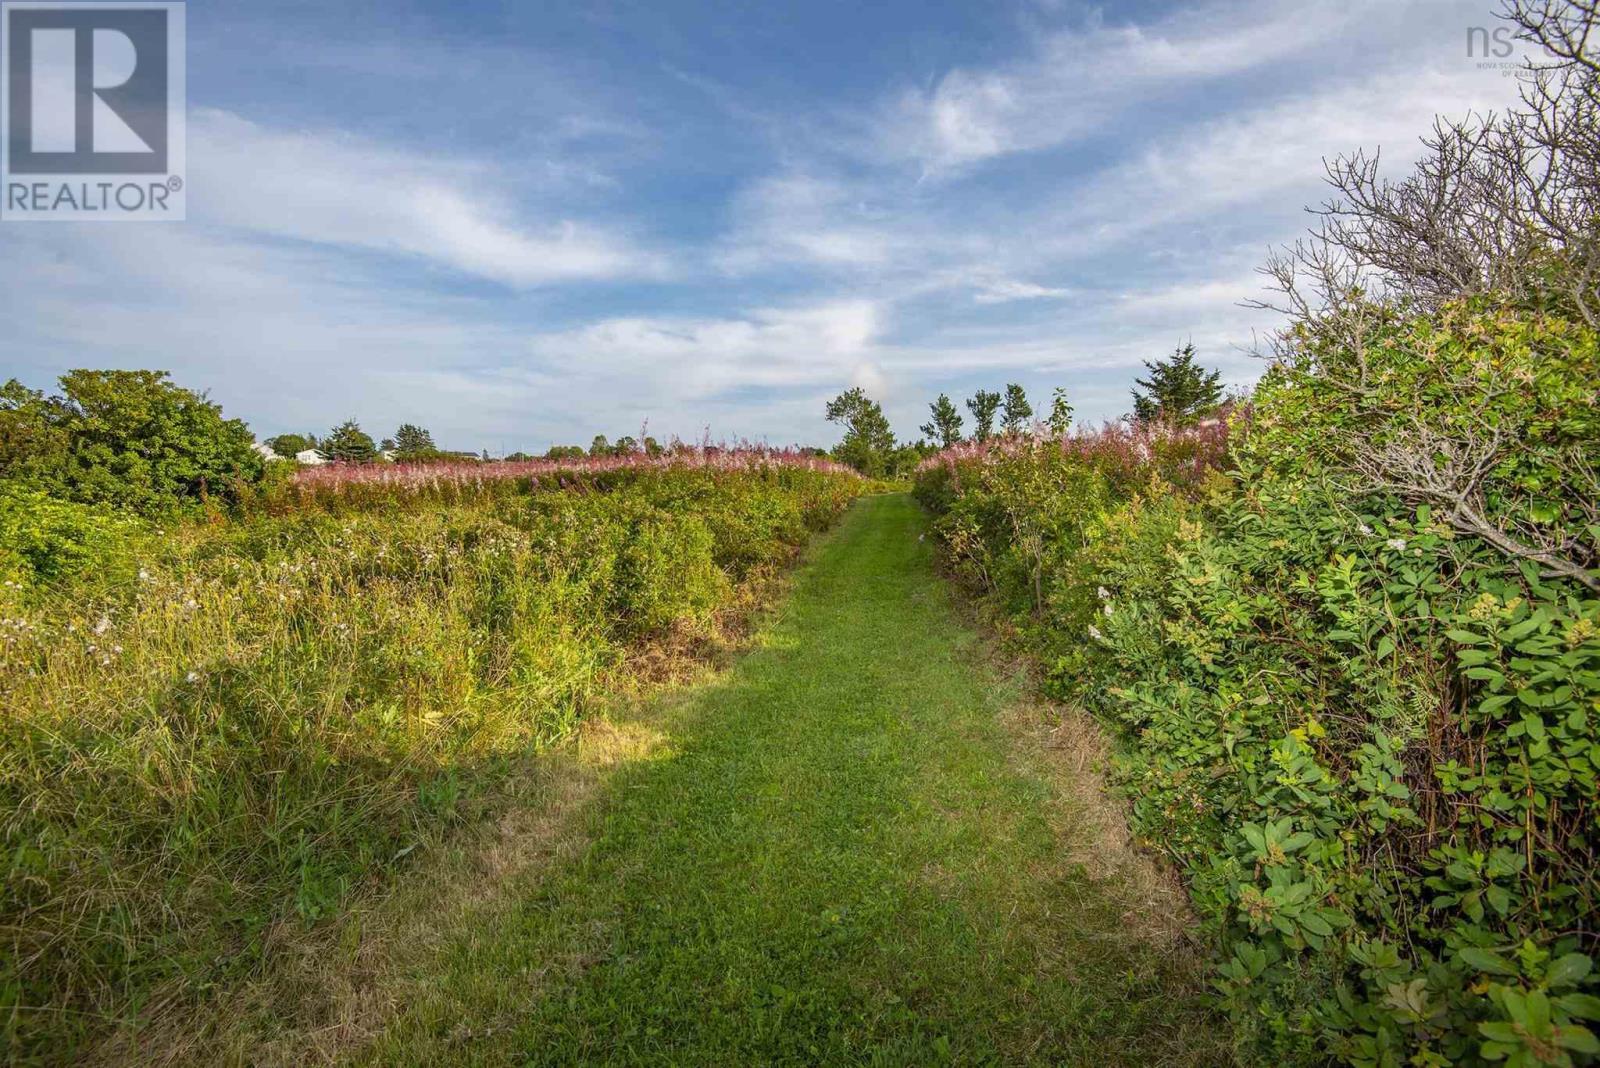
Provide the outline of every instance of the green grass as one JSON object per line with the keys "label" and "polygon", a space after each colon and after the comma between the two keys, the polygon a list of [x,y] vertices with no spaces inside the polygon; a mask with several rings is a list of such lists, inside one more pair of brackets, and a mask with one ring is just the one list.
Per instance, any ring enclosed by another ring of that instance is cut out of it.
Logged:
{"label": "green grass", "polygon": [[677,1064],[1220,1063],[1228,1042],[1204,1007],[1193,962],[1126,929],[1127,896],[1063,859],[1072,851],[1058,827],[1062,785],[1024,756],[1001,714],[1025,697],[1021,681],[995,667],[937,575],[918,507],[898,494],[865,499],[814,550],[754,651],[722,678],[646,713],[666,740],[647,757],[618,767],[585,817],[584,849],[447,939],[445,951],[416,965],[401,1013],[361,1058],[376,1063]]}

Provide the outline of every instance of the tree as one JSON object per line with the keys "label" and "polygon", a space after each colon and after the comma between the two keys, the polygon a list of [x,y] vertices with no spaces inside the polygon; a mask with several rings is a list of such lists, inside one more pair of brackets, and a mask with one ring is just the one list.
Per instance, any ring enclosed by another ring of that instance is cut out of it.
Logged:
{"label": "tree", "polygon": [[1065,389],[1059,386],[1054,389],[1050,414],[1048,420],[1052,435],[1059,438],[1066,436],[1071,427],[1075,409],[1068,399]]}
{"label": "tree", "polygon": [[29,390],[15,378],[0,386],[0,478],[36,483],[61,470],[68,455],[69,439],[62,424],[62,413],[58,404],[45,396],[42,391]]}
{"label": "tree", "polygon": [[980,389],[974,396],[964,403],[973,417],[975,425],[973,437],[976,442],[985,442],[992,436],[995,417],[1001,401],[1000,394]]}
{"label": "tree", "polygon": [[1521,106],[1493,114],[1470,113],[1462,119],[1437,118],[1410,173],[1394,179],[1381,171],[1379,153],[1359,151],[1327,163],[1327,176],[1334,195],[1319,209],[1320,225],[1304,238],[1272,255],[1264,269],[1280,296],[1250,303],[1340,331],[1345,345],[1360,342],[1370,317],[1369,298],[1405,300],[1416,310],[1433,310],[1459,298],[1492,295],[1521,307],[1570,316],[1600,327],[1600,229],[1595,223],[1600,186],[1600,5],[1596,0],[1505,0],[1501,14],[1519,38],[1540,47],[1521,74]]}
{"label": "tree", "polygon": [[352,419],[335,428],[324,441],[321,450],[330,460],[353,463],[372,463],[378,458],[378,451],[372,438],[361,429],[356,421]]}
{"label": "tree", "polygon": [[407,423],[401,425],[396,431],[393,443],[393,449],[396,460],[410,460],[428,458],[436,455],[439,451],[431,434],[426,428],[413,424]]}
{"label": "tree", "polygon": [[593,457],[597,457],[610,455],[611,451],[610,445],[607,436],[599,433],[593,439],[587,455]]}
{"label": "tree", "polygon": [[927,438],[935,442],[942,448],[948,448],[962,441],[962,430],[963,420],[957,409],[946,394],[941,393],[936,401],[930,404],[931,421],[921,426],[920,431]]}
{"label": "tree", "polygon": [[834,450],[835,459],[873,477],[882,476],[887,470],[895,442],[891,427],[879,404],[868,397],[860,387],[854,387],[828,402],[825,415],[829,421],[842,424],[846,428],[844,440]]}
{"label": "tree", "polygon": [[304,435],[292,433],[285,433],[267,439],[263,442],[274,451],[280,457],[292,459],[300,452],[317,447],[317,441],[314,435]]}
{"label": "tree", "polygon": [[1136,379],[1137,388],[1133,391],[1134,417],[1138,422],[1167,421],[1179,425],[1189,424],[1214,411],[1221,403],[1223,395],[1219,371],[1209,371],[1195,362],[1196,354],[1192,343],[1177,350],[1170,359],[1144,363],[1151,376],[1147,379]]}
{"label": "tree", "polygon": [[1033,415],[1033,409],[1027,399],[1024,388],[1020,384],[1009,383],[1006,387],[1003,405],[1002,424],[1006,433],[1010,435],[1020,434],[1027,426]]}
{"label": "tree", "polygon": [[220,407],[199,394],[172,384],[164,371],[107,371],[73,370],[60,378],[62,395],[48,399],[9,384],[0,393],[0,423],[16,420],[13,429],[25,435],[48,431],[39,441],[44,449],[23,465],[42,488],[71,499],[158,513],[205,496],[233,499],[239,485],[260,480],[265,464],[252,448],[254,437],[242,420],[223,418]]}

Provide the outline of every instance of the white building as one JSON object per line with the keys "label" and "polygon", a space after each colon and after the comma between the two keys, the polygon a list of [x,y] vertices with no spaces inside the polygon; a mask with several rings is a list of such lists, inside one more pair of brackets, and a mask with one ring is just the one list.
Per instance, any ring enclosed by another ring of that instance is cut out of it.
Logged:
{"label": "white building", "polygon": [[314,449],[307,449],[295,454],[295,461],[301,465],[314,466],[320,465],[330,462],[320,452]]}
{"label": "white building", "polygon": [[280,459],[279,455],[268,445],[259,442],[251,444],[252,450],[265,461]]}

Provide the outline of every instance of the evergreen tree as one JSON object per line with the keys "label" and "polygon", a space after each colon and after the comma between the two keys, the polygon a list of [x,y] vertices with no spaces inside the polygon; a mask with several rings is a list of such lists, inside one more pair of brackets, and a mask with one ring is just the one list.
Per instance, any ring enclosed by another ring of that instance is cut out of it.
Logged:
{"label": "evergreen tree", "polygon": [[1069,401],[1064,388],[1059,386],[1054,389],[1051,410],[1048,421],[1052,434],[1057,437],[1064,437],[1071,428],[1074,412],[1074,407]]}
{"label": "evergreen tree", "polygon": [[1006,387],[1003,405],[1002,424],[1006,433],[1010,435],[1017,435],[1026,429],[1033,415],[1033,409],[1027,399],[1024,388],[1020,384],[1010,383]]}
{"label": "evergreen tree", "polygon": [[324,441],[321,450],[330,460],[354,463],[371,463],[377,459],[378,451],[373,439],[361,429],[356,421],[352,419],[335,428]]}
{"label": "evergreen tree", "polygon": [[879,404],[868,397],[860,387],[854,387],[828,402],[826,409],[826,419],[845,426],[845,438],[834,450],[835,459],[875,478],[885,474],[896,446],[891,427]]}
{"label": "evergreen tree", "polygon": [[1221,403],[1223,395],[1219,371],[1209,371],[1195,362],[1196,353],[1191,343],[1177,350],[1172,358],[1154,362],[1144,361],[1150,378],[1136,380],[1137,388],[1132,392],[1135,420],[1142,422],[1161,420],[1181,425],[1192,423],[1215,410]]}
{"label": "evergreen tree", "polygon": [[432,455],[439,451],[429,431],[417,425],[408,423],[400,426],[395,433],[393,450],[397,459],[403,460]]}
{"label": "evergreen tree", "polygon": [[946,394],[941,393],[936,401],[930,404],[931,421],[921,426],[920,431],[923,435],[943,448],[948,448],[962,441],[962,431],[963,420],[957,409]]}
{"label": "evergreen tree", "polygon": [[966,406],[974,419],[975,426],[973,438],[980,443],[986,441],[992,436],[995,417],[1001,401],[1000,394],[980,389],[973,397],[965,402]]}

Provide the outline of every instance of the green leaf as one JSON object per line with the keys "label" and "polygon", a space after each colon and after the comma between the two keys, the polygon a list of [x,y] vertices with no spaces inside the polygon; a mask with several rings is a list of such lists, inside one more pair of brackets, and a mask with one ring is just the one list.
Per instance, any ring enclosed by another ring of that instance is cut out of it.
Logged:
{"label": "green leaf", "polygon": [[1578,953],[1572,953],[1561,957],[1552,963],[1547,974],[1547,983],[1552,987],[1565,987],[1577,985],[1592,969],[1592,961],[1585,955]]}
{"label": "green leaf", "polygon": [[1573,993],[1560,996],[1556,1000],[1557,1007],[1569,1016],[1592,1020],[1600,1020],[1600,996],[1581,993]]}
{"label": "green leaf", "polygon": [[1518,974],[1517,970],[1505,959],[1493,951],[1476,947],[1468,947],[1459,951],[1458,958],[1464,963],[1477,971],[1493,975],[1514,976]]}

